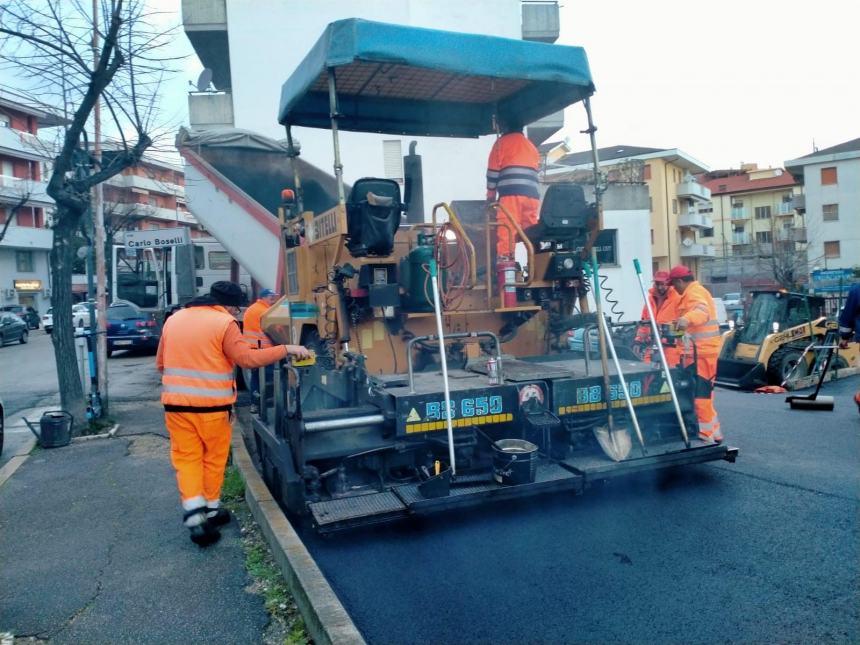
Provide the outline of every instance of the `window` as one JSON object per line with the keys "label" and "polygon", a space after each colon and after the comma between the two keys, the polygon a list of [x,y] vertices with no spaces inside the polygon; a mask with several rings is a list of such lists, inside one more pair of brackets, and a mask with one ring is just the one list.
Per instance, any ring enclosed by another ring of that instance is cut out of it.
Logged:
{"label": "window", "polygon": [[203,247],[199,245],[194,245],[194,265],[196,270],[201,270],[205,268],[205,258],[204,254],[205,252]]}
{"label": "window", "polygon": [[147,197],[147,201],[148,205],[154,207],[158,207],[159,203],[158,202],[158,198],[155,196],[151,195]]}
{"label": "window", "polygon": [[772,231],[759,231],[755,233],[756,241],[758,243],[772,243]]}
{"label": "window", "polygon": [[824,254],[826,258],[840,258],[840,241],[828,241],[824,243]]}
{"label": "window", "polygon": [[677,214],[678,212],[678,200],[673,198],[672,203],[672,210],[673,214]]}
{"label": "window", "polygon": [[0,113],[0,127],[10,127],[10,117],[6,114]]}
{"label": "window", "polygon": [[653,212],[653,199],[649,194],[649,211],[652,212]]}
{"label": "window", "polygon": [[821,185],[833,185],[837,184],[837,167],[827,167],[821,169]]}
{"label": "window", "polygon": [[763,206],[755,207],[754,211],[755,213],[755,219],[767,219],[771,218],[771,206]]}
{"label": "window", "polygon": [[701,236],[705,238],[709,238],[714,236],[714,228],[705,228],[702,233]]}
{"label": "window", "polygon": [[646,164],[644,165],[643,174],[643,179],[646,181],[651,179],[651,168],[650,164]]}
{"label": "window", "polygon": [[225,251],[210,251],[208,255],[209,263],[209,270],[229,270],[231,267],[231,259],[229,254]]}
{"label": "window", "polygon": [[786,204],[790,204],[792,202],[793,198],[792,193],[787,193],[789,194],[784,194],[782,197],[782,203]]}
{"label": "window", "polygon": [[16,268],[18,272],[34,272],[33,251],[16,251]]}
{"label": "window", "polygon": [[650,233],[651,235],[651,244],[653,245],[655,242],[655,238],[654,229],[651,229]]}
{"label": "window", "polygon": [[823,216],[823,221],[838,221],[839,217],[838,208],[838,204],[825,204],[822,206]]}

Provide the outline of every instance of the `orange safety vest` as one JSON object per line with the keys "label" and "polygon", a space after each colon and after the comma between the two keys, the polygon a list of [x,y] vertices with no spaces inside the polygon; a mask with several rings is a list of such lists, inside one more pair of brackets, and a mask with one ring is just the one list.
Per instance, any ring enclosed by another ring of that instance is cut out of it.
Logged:
{"label": "orange safety vest", "polygon": [[236,390],[234,380],[234,365],[223,352],[223,339],[229,326],[235,324],[235,320],[221,305],[188,307],[174,314],[165,322],[162,332],[163,362],[161,403],[168,405],[206,408],[231,405],[236,399]]}
{"label": "orange safety vest", "polygon": [[540,199],[538,172],[540,157],[538,150],[525,135],[518,131],[501,136],[493,146],[488,160],[487,179],[487,197],[494,200],[496,192],[501,197],[516,195],[530,197],[536,199]]}
{"label": "orange safety vest", "polygon": [[689,322],[683,341],[691,340],[695,343],[698,355],[709,356],[715,356],[719,354],[721,343],[721,333],[717,319],[716,308],[711,294],[697,281],[692,281],[681,295],[677,306],[679,318],[684,318]]}
{"label": "orange safety vest", "polygon": [[[658,325],[673,322],[678,319],[677,308],[681,296],[671,286],[667,291],[666,296],[658,307],[656,296],[656,291],[653,286],[648,293],[648,297]],[[647,321],[649,319],[647,306],[643,306],[641,320]]]}
{"label": "orange safety vest", "polygon": [[243,338],[247,344],[253,348],[265,348],[273,346],[271,341],[267,335],[262,331],[261,322],[262,315],[270,308],[270,305],[260,298],[256,302],[246,309],[243,318]]}

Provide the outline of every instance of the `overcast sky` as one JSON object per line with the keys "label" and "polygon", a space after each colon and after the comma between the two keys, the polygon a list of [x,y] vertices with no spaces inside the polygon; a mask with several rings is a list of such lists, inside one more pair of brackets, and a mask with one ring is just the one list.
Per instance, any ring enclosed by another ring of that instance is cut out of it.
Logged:
{"label": "overcast sky", "polygon": [[[782,166],[784,161],[812,152],[812,144],[825,148],[860,136],[860,39],[858,35],[859,5],[848,0],[724,0],[712,3],[681,1],[601,0],[581,1],[561,0],[561,43],[585,47],[598,93],[592,99],[599,146],[630,145],[663,148],[679,148],[711,168],[737,167],[742,163]],[[173,123],[187,123],[187,92],[202,68],[180,27],[166,56],[186,55],[178,74],[166,83],[162,108],[164,118]],[[584,111],[579,106],[568,110],[564,133],[570,136],[575,150],[587,149]],[[151,7],[167,12],[157,19],[163,26],[180,25],[179,0],[149,0]]]}
{"label": "overcast sky", "polygon": [[[677,0],[640,1],[624,0],[561,1],[561,43],[585,47],[597,90],[592,102],[599,146],[632,145],[661,148],[679,148],[711,168],[738,167],[740,163],[782,166],[784,161],[812,152],[812,142],[822,149],[860,136],[860,4],[841,0],[724,0],[706,3]],[[572,109],[567,116],[565,130],[571,134],[576,151],[586,147],[583,109]]]}

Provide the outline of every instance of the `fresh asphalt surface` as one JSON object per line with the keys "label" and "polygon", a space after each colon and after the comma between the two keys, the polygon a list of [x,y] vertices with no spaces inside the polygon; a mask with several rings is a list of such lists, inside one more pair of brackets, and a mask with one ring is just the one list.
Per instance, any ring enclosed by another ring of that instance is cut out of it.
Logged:
{"label": "fresh asphalt surface", "polygon": [[483,643],[499,645],[510,643],[856,643],[860,638],[860,587],[858,579],[858,484],[860,415],[850,396],[860,385],[860,377],[825,385],[825,392],[837,398],[834,412],[789,411],[783,397],[718,390],[717,407],[728,442],[741,450],[737,464],[722,462],[687,467],[666,475],[636,476],[588,491],[581,497],[550,497],[440,516],[424,521],[320,538],[305,528],[303,538],[368,643]]}

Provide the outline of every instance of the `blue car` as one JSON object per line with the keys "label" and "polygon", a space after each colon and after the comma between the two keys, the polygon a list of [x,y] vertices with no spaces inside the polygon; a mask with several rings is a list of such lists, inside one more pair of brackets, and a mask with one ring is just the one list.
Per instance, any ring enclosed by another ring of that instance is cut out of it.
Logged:
{"label": "blue car", "polygon": [[114,351],[130,349],[157,349],[160,337],[160,328],[153,314],[143,311],[134,304],[128,301],[117,300],[107,308],[107,355],[111,356]]}
{"label": "blue car", "polygon": [[[582,327],[569,332],[568,339],[568,348],[572,351],[584,353],[585,349],[585,345],[584,341],[585,331]],[[596,327],[589,330],[589,344],[591,355],[599,355],[599,333]]]}

